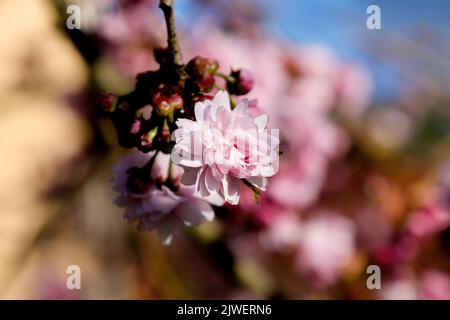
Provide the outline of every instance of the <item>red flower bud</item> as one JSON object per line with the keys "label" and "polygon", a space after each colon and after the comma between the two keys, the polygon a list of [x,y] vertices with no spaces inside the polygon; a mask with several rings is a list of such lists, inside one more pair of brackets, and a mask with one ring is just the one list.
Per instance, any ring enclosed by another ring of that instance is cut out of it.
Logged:
{"label": "red flower bud", "polygon": [[171,139],[171,133],[169,128],[162,128],[161,133],[161,140],[166,141],[164,142],[169,142]]}
{"label": "red flower bud", "polygon": [[213,75],[209,75],[200,80],[197,82],[200,90],[201,90],[204,92],[208,92],[212,90],[215,84],[215,79]]}
{"label": "red flower bud", "polygon": [[198,56],[190,60],[186,66],[186,71],[189,75],[197,80],[199,80],[203,78],[209,74],[210,75],[215,73],[219,67],[219,65],[217,61],[213,59],[209,59]]}
{"label": "red flower bud", "polygon": [[253,88],[254,82],[251,72],[245,69],[240,69],[234,70],[230,73],[230,79],[227,80],[227,87],[228,91],[232,94],[239,95],[245,95]]}
{"label": "red flower bud", "polygon": [[201,102],[207,100],[213,100],[214,98],[214,96],[205,94],[200,94],[193,96],[191,99],[194,104],[197,102]]}
{"label": "red flower bud", "polygon": [[184,103],[183,99],[180,95],[176,94],[174,94],[169,97],[169,103],[175,110],[179,110],[183,108],[183,103]]}
{"label": "red flower bud", "polygon": [[186,71],[195,81],[201,90],[206,92],[211,91],[215,83],[214,74],[218,70],[219,66],[217,60],[204,58],[198,56],[189,61],[189,62],[186,66]]}
{"label": "red flower bud", "polygon": [[197,102],[202,102],[206,100],[211,100],[211,102],[214,98],[213,96],[206,94],[199,93],[192,96],[189,99],[186,103],[183,111],[185,111],[186,112],[185,117],[195,116],[194,115],[194,107]]}
{"label": "red flower bud", "polygon": [[117,101],[118,99],[115,95],[110,92],[106,92],[100,97],[99,101],[102,111],[107,113],[114,112],[117,105]]}
{"label": "red flower bud", "polygon": [[164,117],[169,117],[172,121],[173,117],[174,110],[179,110],[183,108],[184,102],[182,96],[176,93],[170,95],[166,95],[159,91],[153,96],[152,102],[157,114]]}

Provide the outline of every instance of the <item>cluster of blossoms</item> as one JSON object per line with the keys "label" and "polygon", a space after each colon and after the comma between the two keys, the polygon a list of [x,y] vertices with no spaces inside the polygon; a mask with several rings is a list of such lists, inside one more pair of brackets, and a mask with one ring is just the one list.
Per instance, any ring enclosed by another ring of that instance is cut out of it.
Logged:
{"label": "cluster of blossoms", "polygon": [[[241,220],[247,215],[252,222],[256,221],[257,229],[231,233],[230,248],[237,258],[247,259],[251,256],[258,261],[257,266],[269,265],[270,257],[278,258],[280,253],[289,256],[294,270],[304,281],[317,289],[329,288],[350,276],[362,255],[389,271],[392,276],[388,277],[394,281],[406,266],[412,264],[420,254],[420,245],[433,235],[437,235],[449,226],[449,211],[442,201],[431,201],[413,212],[409,212],[403,228],[396,230],[383,218],[381,211],[363,208],[368,204],[352,207],[347,205],[342,208],[330,206],[321,197],[333,194],[354,191],[339,189],[339,185],[349,177],[353,169],[337,166],[352,147],[351,136],[332,120],[335,116],[353,123],[363,118],[370,100],[371,82],[366,73],[356,63],[342,61],[322,46],[300,46],[272,41],[264,37],[250,37],[222,32],[210,26],[207,36],[200,31],[188,47],[194,54],[214,55],[223,66],[231,66],[236,63],[249,69],[259,79],[250,95],[258,98],[258,102],[270,116],[272,125],[282,128],[283,156],[278,175],[273,178],[267,191],[261,198],[259,207],[253,203],[251,195],[245,191],[235,218]],[[262,68],[263,61],[272,61]]]}
{"label": "cluster of blossoms", "polygon": [[[282,140],[283,159],[279,172],[270,185],[266,195],[284,207],[302,209],[311,205],[316,201],[322,189],[326,176],[329,163],[340,156],[344,155],[349,143],[349,136],[330,118],[332,113],[338,112],[354,118],[365,110],[370,99],[371,84],[369,78],[361,67],[354,63],[342,61],[326,48],[318,45],[300,46],[273,40],[266,37],[246,37],[222,32],[211,26],[207,28],[201,25],[194,34],[190,45],[186,44],[187,50],[193,54],[210,55],[216,57],[223,67],[228,67],[237,64],[250,70],[258,80],[249,96],[258,99],[258,104],[270,115],[272,126],[284,129],[280,132]],[[262,112],[260,108],[255,108],[255,112]]]}
{"label": "cluster of blossoms", "polygon": [[239,209],[234,211],[237,220],[246,217],[257,227],[255,235],[251,230],[241,234],[234,232],[230,244],[231,251],[238,257],[260,256],[269,257],[280,252],[293,254],[292,265],[298,274],[310,280],[314,286],[322,288],[336,283],[355,254],[357,227],[352,219],[345,212],[324,206],[317,209],[314,206],[323,190],[329,164],[345,154],[349,144],[349,137],[332,120],[330,115],[337,110],[351,117],[361,114],[368,104],[370,96],[370,82],[363,70],[356,65],[342,62],[326,48],[319,46],[298,46],[273,40],[266,37],[250,37],[222,32],[210,26],[206,28],[200,25],[198,35],[195,31],[191,44],[186,44],[187,50],[193,54],[210,55],[216,57],[222,66],[231,67],[236,63],[250,70],[259,79],[248,96],[258,98],[252,110],[255,114],[268,112],[273,126],[281,128],[283,155],[278,174],[272,179],[258,206],[253,202],[251,192],[243,191]]}
{"label": "cluster of blossoms", "polygon": [[[382,290],[373,291],[373,297],[385,299],[400,298],[450,298],[450,279],[438,247],[450,238],[449,178],[433,198],[428,200],[429,187],[423,176],[410,180],[409,175],[417,175],[413,160],[402,147],[408,143],[428,101],[409,94],[386,108],[368,108],[371,101],[371,78],[356,61],[342,60],[325,46],[298,44],[268,37],[252,19],[239,17],[243,12],[240,1],[199,1],[202,11],[215,4],[219,9],[213,20],[204,20],[196,10],[195,23],[190,23],[183,34],[183,52],[194,58],[185,65],[174,63],[172,49],[152,49],[161,46],[165,37],[163,28],[154,28],[160,21],[155,5],[161,0],[106,0],[101,3],[78,0],[105,9],[94,29],[82,29],[94,36],[103,64],[120,73],[128,88],[137,73],[136,90],[125,96],[105,95],[100,105],[116,126],[120,145],[132,150],[114,167],[116,204],[125,208],[125,219],[136,223],[139,230],[158,230],[164,244],[170,243],[176,230],[214,219],[214,205],[220,206],[220,222],[205,229],[215,259],[216,248],[229,251],[234,275],[239,277],[242,265],[246,283],[257,274],[258,290],[267,285],[256,297],[347,298],[367,298],[367,289],[358,287],[367,281],[366,267],[373,263],[382,268]],[[278,168],[277,137],[267,126],[270,116],[270,128],[281,128],[283,159]],[[395,161],[380,161],[379,154],[404,154],[400,167],[395,167]],[[220,269],[226,273],[232,267],[221,263]],[[266,180],[278,170],[268,186]],[[227,20],[220,29],[221,15]],[[395,170],[385,170],[392,165]]]}
{"label": "cluster of blossoms", "polygon": [[[239,99],[253,88],[253,76],[244,69],[231,70],[229,74],[220,73],[218,61],[197,56],[184,65],[177,60],[177,52],[169,38],[169,47],[154,49],[155,60],[159,63],[159,69],[138,74],[134,91],[123,96],[116,96],[109,93],[104,95],[100,102],[101,112],[110,117],[117,131],[118,143],[122,146],[133,150],[114,167],[115,178],[114,189],[120,194],[115,203],[126,208],[124,218],[131,222],[136,222],[139,230],[158,230],[164,244],[170,243],[174,233],[180,225],[192,226],[214,219],[214,211],[210,205],[222,206],[226,203],[236,205],[239,201],[241,182],[250,188],[256,195],[265,190],[268,178],[274,175],[278,168],[278,144],[277,130],[273,133],[267,129],[268,117],[265,113],[253,114],[248,99]],[[216,78],[224,79],[226,88],[221,87]]]}

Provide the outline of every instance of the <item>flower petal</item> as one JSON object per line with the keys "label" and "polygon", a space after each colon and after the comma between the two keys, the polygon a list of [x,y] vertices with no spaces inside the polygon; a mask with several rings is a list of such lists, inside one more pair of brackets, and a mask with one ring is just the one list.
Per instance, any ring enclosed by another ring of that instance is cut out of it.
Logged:
{"label": "flower petal", "polygon": [[151,196],[148,198],[148,202],[155,210],[163,213],[167,213],[171,211],[179,204],[184,200],[175,194],[169,189],[165,186],[162,186],[162,190],[154,191]]}
{"label": "flower petal", "polygon": [[237,178],[233,177],[229,175],[227,175],[223,178],[222,182],[224,187],[224,196],[226,201],[231,204],[236,205],[239,203],[240,193],[240,180]]}
{"label": "flower petal", "polygon": [[194,169],[185,170],[184,174],[182,176],[180,181],[183,185],[187,186],[191,186],[196,185],[197,181],[198,181],[200,172],[200,168],[192,168]]}
{"label": "flower petal", "polygon": [[180,228],[181,224],[179,220],[173,217],[169,217],[165,219],[164,219],[157,223],[155,227],[160,237],[163,244],[164,245],[168,245],[172,242],[174,235],[178,230]]}
{"label": "flower petal", "polygon": [[265,191],[268,183],[268,179],[264,177],[260,176],[256,176],[254,177],[248,178],[247,181],[249,181],[253,186],[262,191]]}
{"label": "flower petal", "polygon": [[[220,186],[218,185],[216,180],[211,173],[209,168],[205,168],[201,173],[197,183],[196,188],[195,196],[196,196],[214,205],[221,206],[223,205],[225,201],[224,198],[220,192]],[[218,187],[219,191],[216,190]]]}
{"label": "flower petal", "polygon": [[232,113],[235,115],[240,114],[244,115],[247,114],[248,106],[248,99],[242,99],[236,106],[233,110]]}
{"label": "flower petal", "polygon": [[207,109],[208,102],[211,103],[209,100],[207,100],[203,102],[197,102],[194,107],[194,112],[196,121],[200,123],[204,122],[206,118],[207,111],[208,107]]}
{"label": "flower petal", "polygon": [[210,205],[206,202],[198,199],[192,198],[184,203],[178,207],[176,211],[178,216],[183,222],[187,226],[193,226],[198,225],[206,221],[212,221],[215,215],[214,211]]}
{"label": "flower petal", "polygon": [[266,128],[269,120],[269,118],[267,114],[262,114],[254,119],[255,124],[257,125],[258,129],[262,130]]}
{"label": "flower petal", "polygon": [[[227,110],[231,111],[230,104],[230,99],[228,93],[222,90],[221,90],[217,92],[212,102],[211,106],[221,107],[225,107]],[[215,114],[213,118],[214,120],[215,118]],[[211,112],[213,112],[213,111],[211,108]]]}

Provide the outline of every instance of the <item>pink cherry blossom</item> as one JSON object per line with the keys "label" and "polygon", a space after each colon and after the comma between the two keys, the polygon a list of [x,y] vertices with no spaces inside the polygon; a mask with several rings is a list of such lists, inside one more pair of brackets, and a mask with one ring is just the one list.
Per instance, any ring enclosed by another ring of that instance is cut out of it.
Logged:
{"label": "pink cherry blossom", "polygon": [[414,300],[418,299],[418,288],[416,279],[408,273],[406,275],[402,274],[393,278],[388,280],[385,284],[382,284],[381,290],[377,294],[378,298],[382,300]]}
{"label": "pink cherry blossom", "polygon": [[422,239],[429,236],[437,233],[444,230],[450,226],[450,214],[445,207],[438,203],[432,203],[411,214],[406,223],[406,232],[411,235],[418,239]]}
{"label": "pink cherry blossom", "polygon": [[279,139],[267,131],[268,116],[265,114],[255,117],[250,116],[248,112],[248,100],[242,99],[232,111],[228,93],[220,90],[212,101],[208,100],[196,103],[195,108],[195,121],[187,119],[179,119],[176,123],[178,127],[174,134],[176,144],[172,153],[172,158],[175,164],[182,166],[186,171],[181,180],[183,184],[190,186],[195,185],[195,195],[215,205],[222,205],[226,202],[236,205],[239,201],[240,189],[240,179],[245,179],[260,190],[265,190],[267,183],[267,177],[273,176],[278,168],[278,149]]}
{"label": "pink cherry blossom", "polygon": [[450,300],[450,276],[443,272],[435,269],[431,269],[424,272],[421,278],[420,289],[420,293],[419,298],[426,300]]}
{"label": "pink cherry blossom", "polygon": [[354,223],[351,219],[336,213],[327,211],[315,213],[312,219],[305,222],[302,227],[299,251],[297,262],[297,266],[300,272],[312,276],[318,286],[325,286],[333,284],[338,278],[346,264],[348,264],[355,251],[355,237],[356,229]]}
{"label": "pink cherry blossom", "polygon": [[[170,156],[161,153],[156,156],[148,182],[149,186],[145,191],[141,193],[130,191],[128,185],[129,173],[131,168],[143,168],[150,160],[154,155],[154,153],[142,153],[134,150],[130,155],[125,156],[114,166],[113,170],[115,177],[113,189],[120,194],[115,200],[116,205],[125,208],[124,218],[129,222],[137,222],[137,228],[140,230],[156,230],[159,234],[163,243],[167,245],[171,243],[174,234],[182,225],[191,226],[197,225],[214,219],[214,212],[210,205],[203,201],[193,197],[192,192],[189,188],[181,186],[176,192],[165,185],[159,186],[155,181],[165,181],[167,178],[168,167],[170,163]],[[172,179],[176,180],[181,174],[181,168],[175,166],[172,170]]]}
{"label": "pink cherry blossom", "polygon": [[278,214],[276,218],[272,219],[273,220],[269,228],[263,232],[260,236],[260,241],[263,248],[270,251],[274,250],[278,251],[282,251],[293,248],[297,248],[302,238],[302,225],[300,219],[294,213],[290,212],[284,212],[284,214]]}
{"label": "pink cherry blossom", "polygon": [[371,98],[372,97],[373,85],[366,69],[360,65],[355,63],[345,63],[340,66],[336,79],[337,103],[339,106],[339,110],[349,116],[358,116],[368,108]]}
{"label": "pink cherry blossom", "polygon": [[335,126],[322,114],[313,109],[305,108],[297,108],[294,101],[290,99],[285,101],[283,112],[274,116],[274,123],[281,128],[280,133],[284,137],[282,149],[284,153],[279,173],[273,180],[268,189],[268,194],[279,203],[288,207],[304,208],[316,200],[322,188],[326,175],[329,161],[345,151],[348,142],[345,134]]}
{"label": "pink cherry blossom", "polygon": [[158,1],[154,0],[126,1],[108,0],[90,1],[91,10],[98,13],[92,27],[94,29],[86,31],[95,33],[101,40],[105,55],[118,69],[123,75],[134,78],[136,74],[150,69],[154,69],[158,67],[150,49],[164,44],[165,35],[163,29],[153,27],[159,23],[159,12],[156,11]]}
{"label": "pink cherry blossom", "polygon": [[263,37],[244,37],[229,33],[223,32],[214,25],[202,23],[193,28],[189,38],[189,43],[184,43],[185,51],[190,56],[194,56],[199,55],[207,57],[213,57],[219,61],[221,70],[228,72],[235,67],[244,68],[250,70],[257,81],[248,96],[252,99],[256,97],[263,107],[268,111],[270,107],[277,108],[279,97],[283,92],[288,83],[287,75],[282,64],[283,52],[280,42],[273,40],[270,41]]}

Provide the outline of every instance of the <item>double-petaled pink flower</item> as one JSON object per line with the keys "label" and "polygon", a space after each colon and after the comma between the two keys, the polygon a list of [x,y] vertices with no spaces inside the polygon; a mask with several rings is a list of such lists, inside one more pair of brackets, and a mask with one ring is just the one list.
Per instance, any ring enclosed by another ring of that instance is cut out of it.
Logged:
{"label": "double-petaled pink flower", "polygon": [[[191,188],[182,186],[172,189],[161,183],[165,182],[171,184],[178,179],[182,170],[177,167],[172,168],[172,177],[167,177],[170,156],[160,153],[155,158],[150,172],[146,173],[144,169],[155,153],[145,153],[134,151],[128,155],[123,157],[113,168],[115,178],[113,189],[120,194],[115,200],[116,205],[125,208],[124,218],[129,222],[136,222],[138,230],[157,230],[164,244],[170,244],[174,235],[182,225],[189,226],[194,226],[214,219],[214,212],[209,204],[192,196]],[[133,176],[133,172],[138,173]]]}
{"label": "double-petaled pink flower", "polygon": [[184,185],[195,186],[195,195],[215,205],[222,205],[226,202],[232,204],[239,203],[240,187],[240,180],[244,179],[258,189],[265,190],[267,183],[267,177],[273,176],[278,170],[278,149],[279,142],[277,130],[267,131],[268,116],[264,114],[255,117],[248,113],[248,101],[244,99],[240,101],[234,109],[231,108],[229,94],[223,91],[219,91],[213,100],[206,100],[195,105],[195,121],[187,119],[178,119],[176,123],[179,128],[173,133],[176,143],[172,153],[172,159],[174,163],[183,167],[185,171],[181,181]]}

